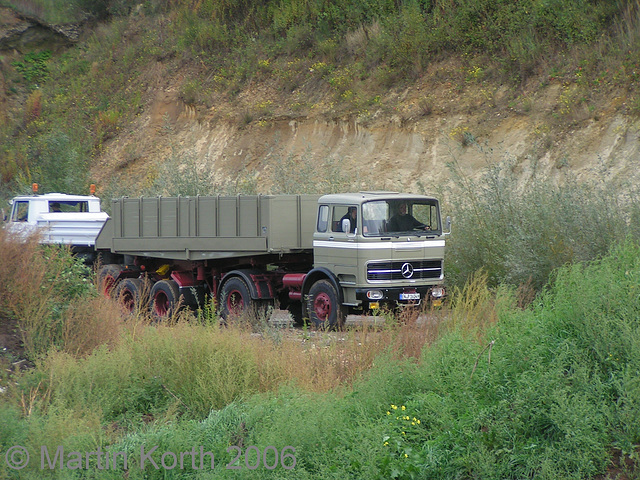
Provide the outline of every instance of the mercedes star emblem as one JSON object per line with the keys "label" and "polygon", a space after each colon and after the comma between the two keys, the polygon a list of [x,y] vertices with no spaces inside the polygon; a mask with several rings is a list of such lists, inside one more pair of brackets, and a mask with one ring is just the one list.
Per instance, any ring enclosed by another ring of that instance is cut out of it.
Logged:
{"label": "mercedes star emblem", "polygon": [[410,278],[413,276],[414,270],[411,264],[409,263],[405,263],[402,265],[401,272],[404,278]]}

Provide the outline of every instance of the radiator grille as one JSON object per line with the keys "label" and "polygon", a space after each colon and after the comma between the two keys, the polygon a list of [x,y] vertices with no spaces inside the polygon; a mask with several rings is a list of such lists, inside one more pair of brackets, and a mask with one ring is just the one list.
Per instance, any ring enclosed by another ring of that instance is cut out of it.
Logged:
{"label": "radiator grille", "polygon": [[[441,260],[411,260],[407,261],[398,261],[376,262],[369,263],[367,267],[367,279],[370,281],[386,281],[416,279],[435,279],[440,278],[442,271],[442,264]],[[409,277],[407,270],[413,271]],[[410,265],[410,269],[405,265]]]}

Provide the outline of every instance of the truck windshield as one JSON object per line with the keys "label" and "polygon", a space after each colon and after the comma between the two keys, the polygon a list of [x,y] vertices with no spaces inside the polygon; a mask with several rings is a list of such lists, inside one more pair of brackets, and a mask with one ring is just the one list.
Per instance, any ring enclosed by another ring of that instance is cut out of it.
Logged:
{"label": "truck windshield", "polygon": [[442,235],[438,204],[436,200],[394,199],[392,200],[377,200],[364,203],[362,208],[363,224],[363,232],[364,236],[424,235]]}
{"label": "truck windshield", "polygon": [[88,212],[88,201],[49,201],[48,204],[49,209],[49,213],[62,212]]}

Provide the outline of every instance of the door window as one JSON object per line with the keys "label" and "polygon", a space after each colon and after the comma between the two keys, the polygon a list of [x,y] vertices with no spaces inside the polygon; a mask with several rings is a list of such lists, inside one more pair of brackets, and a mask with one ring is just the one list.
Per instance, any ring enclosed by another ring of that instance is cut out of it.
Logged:
{"label": "door window", "polygon": [[326,205],[322,205],[319,209],[318,219],[317,226],[317,231],[322,233],[327,231],[328,225],[329,211],[329,207]]}
{"label": "door window", "polygon": [[18,201],[14,203],[13,208],[12,214],[11,221],[18,222],[26,222],[28,218],[28,214],[29,202],[25,201]]}

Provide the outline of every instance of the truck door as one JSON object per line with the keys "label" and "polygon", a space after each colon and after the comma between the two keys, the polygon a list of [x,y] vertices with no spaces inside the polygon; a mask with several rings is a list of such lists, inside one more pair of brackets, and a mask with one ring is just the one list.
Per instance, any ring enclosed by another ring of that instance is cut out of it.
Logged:
{"label": "truck door", "polygon": [[[333,272],[343,286],[355,285],[357,272],[358,258],[358,248],[357,236],[360,226],[358,207],[354,205],[321,205],[319,209],[318,223],[314,237],[314,266],[327,268]],[[343,231],[342,219],[349,219],[352,227],[349,231]]]}
{"label": "truck door", "polygon": [[29,217],[30,203],[32,202],[21,200],[13,201],[12,210],[7,227],[9,231],[16,235],[24,237],[36,231],[35,222],[29,222]]}

